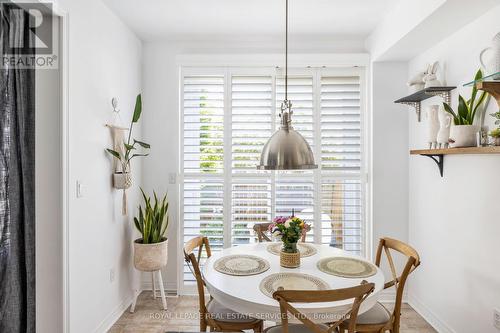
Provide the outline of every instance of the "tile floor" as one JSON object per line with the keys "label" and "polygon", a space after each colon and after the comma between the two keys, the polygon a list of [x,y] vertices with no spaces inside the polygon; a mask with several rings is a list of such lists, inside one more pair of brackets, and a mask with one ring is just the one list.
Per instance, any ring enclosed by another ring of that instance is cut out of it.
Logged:
{"label": "tile floor", "polygon": [[[177,331],[194,332],[199,331],[199,323],[197,319],[198,312],[198,298],[194,296],[168,297],[168,311],[161,311],[161,299],[153,300],[151,292],[145,291],[139,296],[135,313],[131,315],[127,310],[108,332],[110,333],[157,333],[171,331]],[[401,323],[401,333],[430,333],[436,332],[425,320],[408,305],[404,303],[403,307]]]}

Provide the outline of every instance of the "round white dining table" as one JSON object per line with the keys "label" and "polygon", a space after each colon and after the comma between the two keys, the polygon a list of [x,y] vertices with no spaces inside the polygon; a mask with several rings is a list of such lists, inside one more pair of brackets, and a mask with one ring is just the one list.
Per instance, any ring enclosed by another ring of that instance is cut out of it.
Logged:
{"label": "round white dining table", "polygon": [[[267,248],[271,243],[261,243],[242,245],[224,249],[208,258],[203,268],[202,274],[210,295],[218,302],[227,308],[242,314],[248,315],[254,318],[279,322],[280,312],[279,303],[274,299],[262,293],[259,286],[261,282],[265,277],[275,273],[290,272],[308,274],[321,279],[327,283],[331,289],[337,289],[357,286],[364,280],[375,283],[375,290],[362,304],[359,310],[359,314],[368,310],[376,304],[380,292],[384,285],[384,276],[382,271],[377,268],[377,274],[364,278],[345,278],[324,273],[317,268],[317,262],[322,258],[335,256],[340,257],[352,257],[363,260],[365,259],[343,250],[325,245],[308,244],[313,245],[317,250],[316,254],[308,257],[302,257],[300,267],[292,269],[281,267],[279,255],[270,253]],[[270,266],[268,270],[259,274],[247,276],[235,276],[222,273],[214,269],[214,262],[221,257],[236,254],[255,255],[268,261]],[[346,313],[352,304],[352,299],[335,302],[307,303],[293,303],[294,307],[314,322],[332,322],[331,318]]]}

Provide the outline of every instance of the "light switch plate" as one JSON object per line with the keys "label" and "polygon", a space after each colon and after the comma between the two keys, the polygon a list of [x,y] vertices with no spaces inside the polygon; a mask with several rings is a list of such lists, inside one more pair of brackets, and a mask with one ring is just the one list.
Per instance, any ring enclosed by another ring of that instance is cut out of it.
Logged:
{"label": "light switch plate", "polygon": [[81,181],[77,181],[76,184],[76,197],[79,198],[83,197],[84,195],[84,187]]}

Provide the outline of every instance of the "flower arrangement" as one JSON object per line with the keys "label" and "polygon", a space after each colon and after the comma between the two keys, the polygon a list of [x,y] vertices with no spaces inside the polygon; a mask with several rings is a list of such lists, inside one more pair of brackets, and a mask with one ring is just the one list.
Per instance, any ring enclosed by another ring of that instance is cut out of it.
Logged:
{"label": "flower arrangement", "polygon": [[297,217],[289,217],[279,216],[273,219],[273,223],[269,226],[269,230],[274,237],[281,237],[281,241],[283,242],[283,247],[282,251],[288,253],[297,253],[297,243],[301,238],[304,232],[310,231],[310,226],[301,219]]}

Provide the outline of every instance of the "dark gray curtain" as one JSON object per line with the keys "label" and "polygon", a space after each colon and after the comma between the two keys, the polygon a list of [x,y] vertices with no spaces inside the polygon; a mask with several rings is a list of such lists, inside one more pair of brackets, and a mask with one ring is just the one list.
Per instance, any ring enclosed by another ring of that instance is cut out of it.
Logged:
{"label": "dark gray curtain", "polygon": [[[35,68],[20,68],[15,65],[0,68],[0,242],[0,333],[35,333],[35,210],[34,185],[35,177]],[[11,4],[0,1],[0,40],[1,56],[34,56],[34,50],[30,48],[29,16],[26,12],[18,10]]]}

